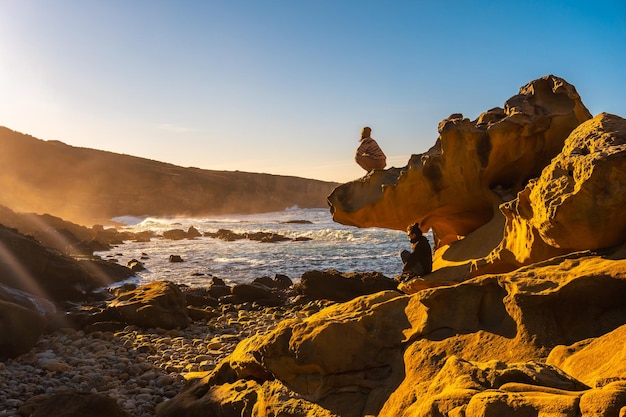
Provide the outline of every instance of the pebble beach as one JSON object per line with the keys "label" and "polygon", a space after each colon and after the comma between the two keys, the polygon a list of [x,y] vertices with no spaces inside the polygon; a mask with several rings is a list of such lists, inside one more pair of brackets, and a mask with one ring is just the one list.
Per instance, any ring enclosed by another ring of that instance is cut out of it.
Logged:
{"label": "pebble beach", "polygon": [[211,370],[234,350],[239,341],[255,334],[270,331],[283,319],[306,316],[320,309],[322,302],[312,302],[304,305],[285,307],[253,308],[249,306],[222,306],[221,315],[211,319],[196,321],[184,329],[165,330],[161,329],[144,329],[134,326],[128,326],[118,332],[92,332],[63,328],[52,333],[43,335],[31,351],[18,357],[0,363],[0,417],[20,417],[18,410],[38,395],[65,392],[91,392],[106,395],[116,400],[122,409],[134,417],[155,416],[155,406],[177,395],[189,379]]}

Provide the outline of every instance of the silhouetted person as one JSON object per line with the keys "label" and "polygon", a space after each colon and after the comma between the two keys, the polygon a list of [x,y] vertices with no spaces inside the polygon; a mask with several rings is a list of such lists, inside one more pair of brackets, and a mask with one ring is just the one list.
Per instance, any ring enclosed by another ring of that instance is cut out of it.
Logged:
{"label": "silhouetted person", "polygon": [[418,223],[414,223],[407,228],[407,234],[410,241],[412,251],[403,250],[400,254],[403,264],[403,277],[405,274],[411,278],[423,276],[430,273],[432,270],[432,252],[430,244],[428,240],[423,234]]}
{"label": "silhouetted person", "polygon": [[371,127],[364,127],[361,132],[360,144],[356,151],[355,160],[359,166],[360,166],[368,172],[374,169],[384,169],[386,165],[386,157],[385,155],[375,140],[371,138]]}

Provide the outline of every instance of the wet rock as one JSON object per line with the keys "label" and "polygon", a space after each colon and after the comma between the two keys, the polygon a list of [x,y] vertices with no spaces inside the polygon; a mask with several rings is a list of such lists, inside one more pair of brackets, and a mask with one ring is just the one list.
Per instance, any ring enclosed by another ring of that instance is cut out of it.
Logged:
{"label": "wet rock", "polygon": [[181,240],[189,238],[188,237],[188,233],[181,229],[172,229],[164,232],[163,231],[163,236],[165,239],[174,240]]}
{"label": "wet rock", "polygon": [[130,259],[132,260],[128,261],[127,265],[132,271],[137,272],[143,271],[146,269],[143,263],[139,261],[136,259]]}
{"label": "wet rock", "polygon": [[202,235],[195,227],[191,226],[190,226],[187,232],[187,238],[192,239],[197,237],[201,237]]}
{"label": "wet rock", "polygon": [[184,262],[183,258],[179,255],[170,255],[169,258],[169,262],[172,263],[177,263]]}
{"label": "wet rock", "polygon": [[238,234],[227,229],[220,229],[216,232],[205,232],[203,236],[210,237],[220,239],[226,241],[234,241],[243,239],[247,238],[244,235]]}
{"label": "wet rock", "polygon": [[266,232],[257,232],[253,233],[246,233],[245,236],[250,240],[257,241],[265,243],[272,243],[286,241],[291,239],[285,236],[276,233]]}

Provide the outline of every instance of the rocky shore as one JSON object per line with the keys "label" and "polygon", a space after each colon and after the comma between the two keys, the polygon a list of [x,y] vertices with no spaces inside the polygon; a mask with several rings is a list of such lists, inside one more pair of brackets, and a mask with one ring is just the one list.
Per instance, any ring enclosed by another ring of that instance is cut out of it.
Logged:
{"label": "rocky shore", "polygon": [[101,286],[133,275],[129,268],[95,258],[76,260],[44,246],[31,237],[23,235],[16,230],[0,226],[0,245],[12,254],[14,264],[0,261],[0,417],[77,416],[154,416],[158,405],[176,396],[192,380],[206,376],[231,354],[242,340],[271,331],[283,320],[302,319],[329,305],[379,291],[396,289],[397,282],[378,273],[344,274],[334,271],[312,271],[305,273],[296,285],[286,276],[260,277],[248,283],[229,285],[219,278],[208,278],[206,287],[194,288],[161,280],[141,286],[127,284],[110,289]]}
{"label": "rocky shore", "polygon": [[220,314],[211,319],[195,321],[184,329],[146,329],[136,326],[127,326],[116,332],[98,331],[89,333],[71,328],[62,328],[52,333],[43,335],[29,352],[0,363],[0,417],[30,416],[50,394],[75,393],[92,393],[112,398],[123,411],[134,417],[154,417],[156,405],[173,397],[181,391],[187,380],[199,377],[214,369],[216,364],[232,353],[237,343],[248,337],[271,330],[280,320],[310,315],[329,303],[311,302],[289,307],[224,306]]}

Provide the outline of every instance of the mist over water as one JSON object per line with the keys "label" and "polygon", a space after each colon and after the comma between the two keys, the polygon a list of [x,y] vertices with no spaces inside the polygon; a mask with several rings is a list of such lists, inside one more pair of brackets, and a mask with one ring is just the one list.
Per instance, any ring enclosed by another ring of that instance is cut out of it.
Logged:
{"label": "mist over water", "polygon": [[[257,277],[284,274],[296,282],[305,271],[334,269],[343,272],[380,272],[391,278],[400,273],[402,266],[399,256],[400,250],[410,248],[405,232],[375,228],[362,229],[335,223],[327,209],[306,209],[292,208],[284,211],[250,215],[233,215],[202,218],[151,218],[141,219],[126,217],[113,219],[128,224],[127,229],[133,231],[153,230],[159,234],[171,229],[182,229],[186,231],[192,226],[202,233],[227,229],[237,233],[272,232],[294,239],[299,237],[310,238],[310,241],[289,241],[273,243],[265,243],[243,239],[230,242],[208,237],[202,237],[190,240],[169,240],[155,237],[149,242],[128,242],[109,251],[97,253],[105,259],[115,259],[122,265],[133,259],[140,260],[148,270],[138,273],[131,281],[141,284],[159,280],[167,280],[192,286],[203,286],[211,276],[221,278],[230,284],[248,282]],[[169,263],[169,255],[180,255],[185,262],[179,263]]]}

